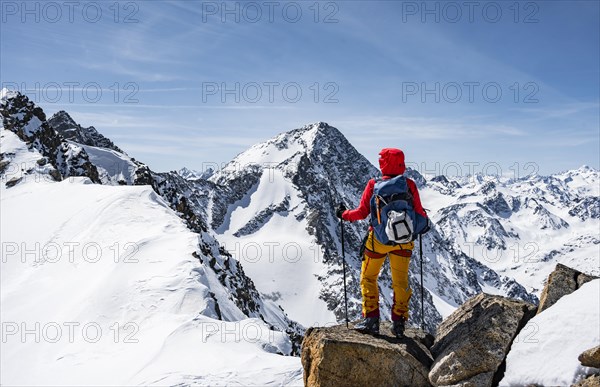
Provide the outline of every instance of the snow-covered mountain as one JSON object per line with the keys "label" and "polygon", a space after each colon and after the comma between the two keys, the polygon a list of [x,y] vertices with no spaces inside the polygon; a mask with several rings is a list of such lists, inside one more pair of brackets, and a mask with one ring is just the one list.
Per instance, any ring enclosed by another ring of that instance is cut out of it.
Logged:
{"label": "snow-covered mountain", "polygon": [[[298,382],[302,371],[298,359],[277,355],[297,354],[303,327],[341,322],[345,318],[340,224],[334,213],[339,202],[355,207],[368,180],[380,172],[352,146],[338,129],[321,122],[285,132],[240,154],[222,169],[199,172],[184,168],[176,172],[157,173],[129,156],[92,127],[84,128],[63,111],[46,120],[44,112],[23,95],[2,90],[0,106],[2,118],[0,164],[2,203],[2,240],[21,246],[51,246],[74,242],[83,247],[97,242],[103,256],[113,257],[115,246],[121,248],[117,261],[90,265],[80,251],[73,262],[14,262],[2,251],[2,322],[34,322],[42,317],[69,321],[134,322],[147,343],[133,349],[98,345],[90,348],[68,345],[55,347],[3,344],[2,366],[19,367],[5,359],[29,358],[42,378],[60,361],[66,369],[77,365],[82,372],[55,384],[78,383],[86,373],[107,367],[120,369],[113,375],[97,375],[107,383],[215,384],[243,380],[249,384]],[[416,181],[435,227],[423,237],[425,320],[429,331],[467,299],[483,291],[536,302],[542,282],[558,262],[592,274],[600,274],[600,173],[589,166],[553,175],[506,179],[480,175],[455,178],[444,176],[425,177],[410,169],[406,174]],[[360,313],[360,246],[368,226],[368,221],[344,223],[350,319],[357,319]],[[418,326],[421,320],[418,246],[410,266],[411,300],[411,323]],[[386,262],[380,280],[382,316],[388,319],[392,302],[390,270]],[[235,340],[234,329],[255,335],[256,340]],[[13,374],[2,382],[34,382],[26,376]],[[52,288],[57,279],[80,293]],[[123,267],[129,251],[135,252],[136,265]],[[134,372],[123,365],[128,357],[135,357]],[[202,346],[193,340],[204,336]],[[65,304],[52,307],[59,298]]]}
{"label": "snow-covered mountain", "polygon": [[206,169],[208,170],[202,172],[194,170],[189,169],[185,167],[176,172],[185,179],[190,180],[205,180],[209,178],[214,172],[215,171],[211,168]]}
{"label": "snow-covered mountain", "polygon": [[584,166],[578,169],[550,176],[533,175],[517,179],[500,179],[496,177],[474,176],[460,179],[434,178],[427,183],[423,193],[430,207],[438,230],[443,237],[452,247],[469,255],[503,275],[514,278],[531,292],[538,295],[542,283],[558,262],[595,275],[600,274],[600,217],[599,212],[600,174],[597,170]]}
{"label": "snow-covered mountain", "polygon": [[[307,325],[323,324],[344,320],[344,301],[339,220],[334,215],[338,203],[343,201],[348,207],[357,205],[367,181],[380,173],[346,139],[337,129],[325,123],[317,123],[284,133],[268,141],[256,145],[239,155],[223,169],[214,173],[209,180],[219,187],[218,191],[210,193],[208,220],[220,239],[238,259],[255,282],[260,292],[280,302],[291,318]],[[441,319],[471,296],[483,291],[505,295],[535,302],[537,298],[512,278],[499,274],[484,263],[458,248],[435,227],[423,240],[425,283],[425,319],[429,329],[433,331]],[[358,318],[360,313],[360,295],[359,282],[361,258],[358,253],[368,222],[345,223],[346,261],[349,267],[348,280],[350,319]],[[421,320],[420,306],[419,262],[416,254],[410,268],[410,279],[414,294],[411,300],[412,322],[417,325]],[[385,298],[381,306],[384,314],[388,316],[392,300],[390,270],[384,267],[380,287]],[[426,181],[417,171],[408,171],[409,175],[427,192]],[[423,195],[427,207],[427,194]]]}
{"label": "snow-covered mountain", "polygon": [[[146,166],[113,149],[80,144],[66,139],[47,122],[43,111],[23,95],[3,90],[0,106],[2,116],[0,166],[2,214],[1,310],[3,333],[12,332],[2,346],[2,384],[81,384],[91,380],[103,384],[156,384],[221,383],[231,380],[261,383],[292,381],[302,376],[298,358],[284,356],[298,353],[302,329],[273,301],[261,297],[239,263],[220,247],[202,217],[198,195],[192,191],[187,181],[175,173],[154,173]],[[101,179],[103,165],[96,166],[94,155],[102,151],[108,152],[105,161],[127,160],[135,166],[129,182],[138,186],[119,186],[114,179]],[[100,330],[103,341],[91,342],[81,328],[91,324]],[[38,329],[42,339],[23,340],[24,329]],[[57,325],[61,339],[54,342]],[[71,341],[71,328],[77,336]],[[51,339],[46,334],[54,328]]]}

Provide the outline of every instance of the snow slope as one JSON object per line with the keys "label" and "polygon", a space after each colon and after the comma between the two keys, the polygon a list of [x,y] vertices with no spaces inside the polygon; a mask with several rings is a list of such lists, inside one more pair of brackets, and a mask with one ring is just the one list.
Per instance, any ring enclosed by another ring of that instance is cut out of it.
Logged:
{"label": "snow slope", "polygon": [[[307,230],[307,220],[303,215],[307,210],[307,206],[301,194],[289,178],[285,176],[281,169],[274,168],[283,160],[287,160],[291,166],[300,161],[294,158],[307,150],[302,144],[310,144],[315,131],[309,131],[287,147],[278,149],[275,143],[258,144],[236,157],[226,168],[227,173],[234,173],[250,166],[261,166],[256,176],[256,183],[246,192],[242,198],[228,206],[222,225],[216,229],[219,239],[230,253],[241,262],[246,273],[252,278],[260,292],[265,296],[281,304],[291,318],[306,326],[336,322],[335,316],[324,301],[319,298],[321,284],[316,276],[326,274],[319,256],[320,247],[316,243],[315,239]],[[232,177],[218,172],[213,178],[220,184],[228,185],[226,179]]]}
{"label": "snow slope", "polygon": [[506,360],[506,373],[499,386],[519,386],[532,385],[555,386],[567,386],[576,382],[584,376],[600,370],[582,366],[578,360],[579,353],[596,346],[600,343],[600,278],[585,284],[575,292],[565,296],[545,311],[531,319],[515,339]]}
{"label": "snow slope", "polygon": [[[1,385],[141,385],[195,383],[221,385],[237,382],[245,385],[302,384],[300,358],[279,355],[291,353],[291,342],[286,334],[272,329],[261,320],[244,315],[212,269],[200,263],[199,235],[190,231],[169,205],[148,186],[106,186],[94,184],[86,177],[74,177],[58,182],[44,177],[44,170],[16,171],[12,166],[23,161],[33,163],[43,156],[30,149],[11,132],[1,129],[1,153],[11,155],[11,162],[1,180],[1,224],[2,256],[0,265],[2,342],[0,353]],[[276,321],[281,312],[276,305],[266,302],[267,320]],[[11,188],[5,187],[11,170],[24,176],[20,183]]]}

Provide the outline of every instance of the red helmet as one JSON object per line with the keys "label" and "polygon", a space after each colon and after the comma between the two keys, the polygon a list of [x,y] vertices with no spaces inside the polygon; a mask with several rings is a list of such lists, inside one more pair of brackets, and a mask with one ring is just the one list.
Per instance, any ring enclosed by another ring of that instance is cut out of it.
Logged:
{"label": "red helmet", "polygon": [[405,161],[404,154],[400,149],[392,148],[383,148],[379,154],[380,156],[379,161],[380,169],[383,175],[400,175],[404,173],[406,169],[404,161]]}

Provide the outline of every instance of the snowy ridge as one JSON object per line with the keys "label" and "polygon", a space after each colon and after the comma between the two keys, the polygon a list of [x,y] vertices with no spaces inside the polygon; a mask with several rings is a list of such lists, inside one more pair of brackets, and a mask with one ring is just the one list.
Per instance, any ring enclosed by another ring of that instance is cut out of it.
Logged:
{"label": "snowy ridge", "polygon": [[[91,163],[95,165],[98,171],[100,179],[103,184],[116,185],[131,185],[135,183],[136,179],[136,172],[141,165],[135,162],[129,157],[124,154],[109,148],[104,148],[86,145],[79,145],[87,154]],[[75,144],[75,142],[69,142]]]}
{"label": "snowy ridge", "polygon": [[[188,380],[216,381],[231,378],[261,384],[273,382],[272,374],[290,382],[301,377],[299,359],[282,356],[298,353],[302,330],[273,301],[262,298],[237,261],[221,248],[205,224],[201,209],[203,194],[193,192],[190,183],[174,173],[156,174],[144,165],[114,150],[66,141],[46,123],[44,112],[18,93],[2,100],[3,126],[0,131],[1,146],[0,169],[2,196],[2,240],[18,247],[11,258],[2,261],[2,317],[25,324],[46,323],[50,320],[99,324],[103,332],[110,332],[110,324],[119,323],[119,334],[126,335],[127,326],[138,333],[139,346],[122,346],[109,342],[88,347],[82,340],[53,346],[24,344],[17,340],[2,346],[2,368],[21,369],[8,363],[28,358],[34,373],[2,374],[2,383],[45,383],[82,385],[87,379],[110,385],[163,383],[166,378],[176,384]],[[73,256],[63,254],[56,264],[40,253],[29,262],[18,248],[36,246],[92,246],[105,260],[88,263],[84,251],[75,250]],[[83,156],[105,186],[94,184],[86,175],[87,170],[70,169],[71,177],[65,180],[55,165],[73,165],[73,158]],[[172,362],[149,365],[161,357],[171,343],[180,340],[188,344],[167,355]],[[134,173],[111,174],[106,166],[118,159]],[[71,152],[55,153],[48,151],[48,144],[66,144]],[[37,214],[40,220],[31,222],[23,215]],[[53,300],[68,300],[58,310]],[[31,298],[31,282],[37,286],[35,296]],[[57,277],[65,286],[51,286]],[[186,361],[191,354],[202,355],[193,361]],[[237,336],[227,336],[231,329],[237,329]],[[21,171],[24,162],[35,166]],[[224,355],[217,358],[209,349]],[[64,367],[64,373],[56,373],[57,368]],[[118,184],[145,185],[119,187]],[[105,369],[111,369],[115,372],[107,375]],[[238,362],[226,360],[236,357]]]}
{"label": "snowy ridge", "polygon": [[[284,312],[278,309],[275,316],[267,311],[251,279],[246,276],[240,264],[221,248],[207,227],[205,221],[206,193],[201,191],[198,184],[184,179],[176,173],[155,173],[145,165],[113,149],[80,144],[74,141],[67,141],[45,121],[45,113],[23,95],[17,93],[14,98],[2,100],[4,109],[2,111],[4,125],[18,135],[28,131],[35,120],[33,134],[43,133],[43,142],[32,141],[31,148],[44,151],[47,143],[53,144],[61,142],[76,151],[75,155],[84,154],[87,165],[93,172],[93,182],[101,182],[105,184],[133,185],[148,185],[170,205],[194,232],[201,234],[200,249],[207,257],[198,256],[198,261],[209,265],[211,269],[217,273],[220,284],[228,289],[227,299],[233,300],[246,316],[264,319],[267,323],[285,330],[294,340],[294,352],[298,351],[301,328],[286,318]],[[80,139],[90,134],[90,130],[75,123],[66,112],[54,116],[58,121],[58,126],[67,127],[71,138]],[[72,152],[66,152],[66,156],[60,153],[48,161],[53,164],[61,165],[61,160],[74,157]],[[95,131],[94,141],[113,143]],[[73,170],[71,174],[87,176],[84,171]],[[31,140],[26,136],[24,141]],[[60,175],[54,180],[60,180]]]}
{"label": "snowy ridge", "polygon": [[[35,384],[82,385],[91,382],[106,385],[185,383],[192,374],[197,382],[217,382],[227,372],[230,378],[252,384],[268,383],[277,372],[283,380],[298,379],[299,360],[278,355],[292,353],[292,344],[286,334],[275,330],[259,318],[248,319],[209,266],[198,264],[200,236],[190,231],[162,199],[149,186],[117,187],[96,185],[86,178],[75,178],[57,183],[38,184],[30,182],[2,191],[2,240],[14,246],[40,246],[40,253],[24,256],[16,252],[2,257],[2,319],[5,324],[16,322],[29,329],[58,325],[62,328],[62,339],[55,343],[27,341],[23,344],[19,334],[8,337],[2,348],[2,382],[8,384]],[[88,342],[80,329],[85,323],[101,329],[102,336],[98,342]],[[44,255],[42,246],[59,246],[60,255]],[[74,340],[67,340],[66,326],[72,323],[79,324],[74,329]],[[277,319],[277,307],[266,305],[265,309],[272,319]],[[22,218],[24,209],[31,214],[38,214],[37,218]],[[29,373],[22,373],[22,363],[28,364]],[[69,286],[56,286],[56,279]],[[66,246],[74,246],[72,256]]]}

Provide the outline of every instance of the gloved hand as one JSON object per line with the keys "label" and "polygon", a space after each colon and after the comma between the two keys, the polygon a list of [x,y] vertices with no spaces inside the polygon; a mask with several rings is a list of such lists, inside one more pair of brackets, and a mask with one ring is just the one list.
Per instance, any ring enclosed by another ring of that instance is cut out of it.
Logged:
{"label": "gloved hand", "polygon": [[343,203],[340,203],[339,206],[336,211],[336,216],[341,219],[342,219],[342,216],[343,212],[347,210],[347,209]]}

